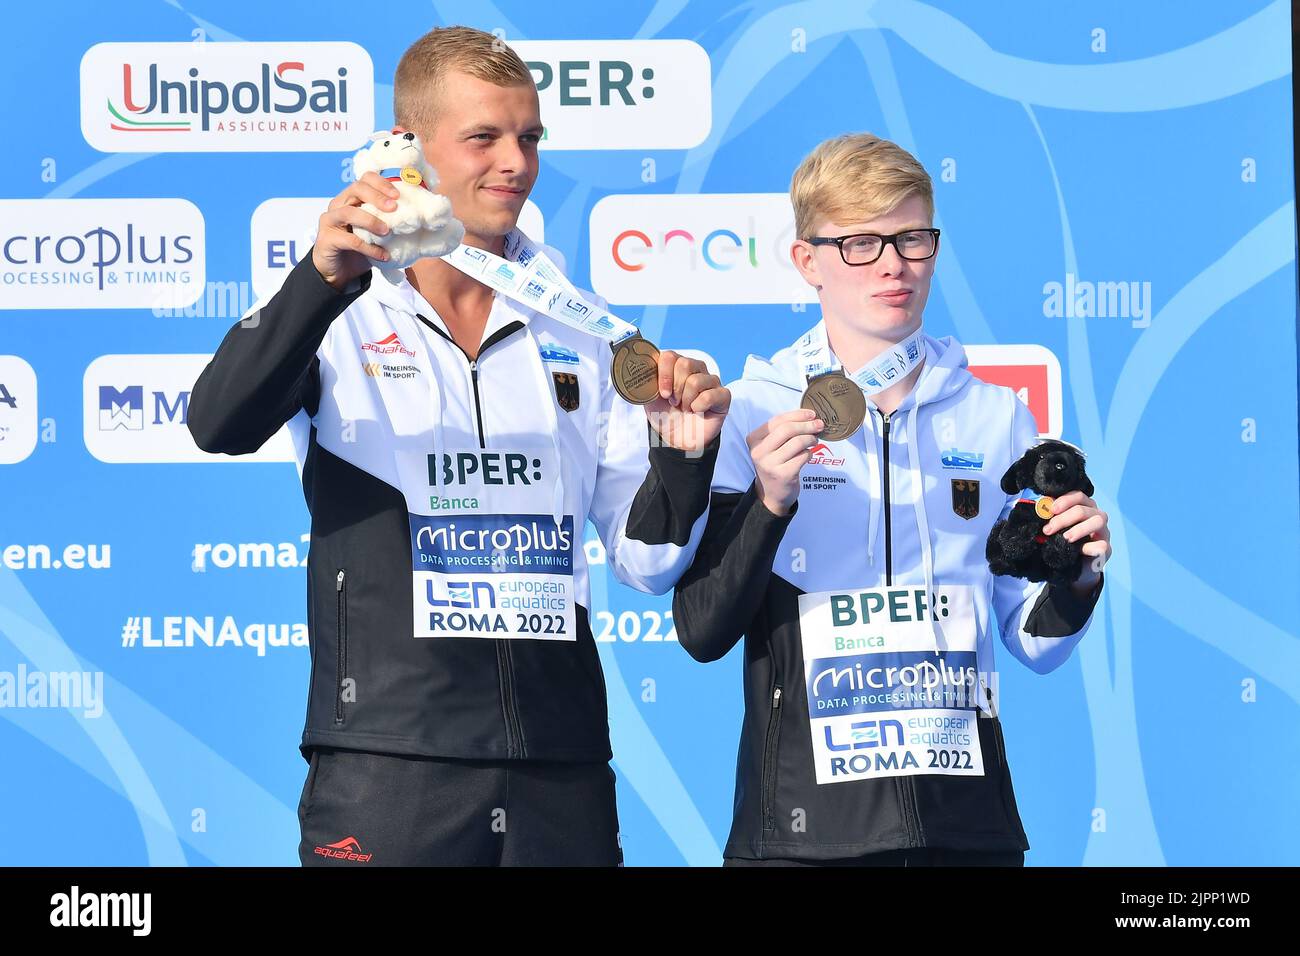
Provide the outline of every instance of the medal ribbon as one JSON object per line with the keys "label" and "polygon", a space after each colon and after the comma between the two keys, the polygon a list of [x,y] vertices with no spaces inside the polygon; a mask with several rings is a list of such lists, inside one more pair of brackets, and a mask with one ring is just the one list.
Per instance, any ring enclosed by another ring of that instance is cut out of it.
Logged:
{"label": "medal ribbon", "polygon": [[[880,392],[907,377],[920,364],[924,353],[924,329],[919,329],[901,342],[889,347],[852,375],[845,373],[847,378],[855,382],[868,397]],[[803,336],[795,346],[808,378],[843,368],[830,350],[824,320]]]}
{"label": "medal ribbon", "polygon": [[[606,340],[613,345],[639,334],[636,326],[585,300],[552,261],[531,243],[520,249],[517,261],[509,261],[488,251],[462,244],[441,258],[455,268],[529,309],[541,312],[570,327]],[[522,241],[521,235],[515,232],[507,236],[507,242]]]}

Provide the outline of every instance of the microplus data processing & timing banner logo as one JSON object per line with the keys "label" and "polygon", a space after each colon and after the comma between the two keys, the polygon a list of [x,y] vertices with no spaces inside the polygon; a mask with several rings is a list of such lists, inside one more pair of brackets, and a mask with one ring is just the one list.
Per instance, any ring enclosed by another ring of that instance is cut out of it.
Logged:
{"label": "microplus data processing & timing banner logo", "polygon": [[124,309],[153,308],[163,303],[182,308],[202,297],[205,285],[205,223],[199,208],[184,198],[133,198],[107,199],[0,199],[0,310]]}

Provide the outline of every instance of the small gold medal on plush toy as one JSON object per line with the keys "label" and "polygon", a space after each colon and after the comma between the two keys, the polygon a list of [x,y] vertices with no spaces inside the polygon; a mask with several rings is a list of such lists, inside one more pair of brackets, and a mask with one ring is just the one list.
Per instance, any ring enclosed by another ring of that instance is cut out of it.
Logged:
{"label": "small gold medal on plush toy", "polygon": [[1044,496],[1037,499],[1035,510],[1038,516],[1043,519],[1049,519],[1053,516],[1052,507],[1055,498]]}
{"label": "small gold medal on plush toy", "polygon": [[402,181],[412,185],[420,185],[423,181],[420,173],[415,167],[409,166],[401,168],[400,175]]}

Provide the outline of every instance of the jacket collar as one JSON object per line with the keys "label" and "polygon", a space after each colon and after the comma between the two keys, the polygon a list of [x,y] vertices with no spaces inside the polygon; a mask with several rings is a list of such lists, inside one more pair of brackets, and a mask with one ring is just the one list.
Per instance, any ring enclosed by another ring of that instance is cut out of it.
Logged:
{"label": "jacket collar", "polygon": [[[412,316],[421,315],[451,338],[451,332],[443,319],[423,296],[412,285],[403,269],[384,270],[373,266],[369,291],[384,306]],[[516,321],[527,326],[535,312],[504,296],[495,294],[482,338],[484,342],[506,325]],[[541,247],[515,228],[506,236],[505,257],[508,261],[517,261],[526,249],[534,255],[541,251]]]}
{"label": "jacket collar", "polygon": [[[920,405],[945,399],[961,391],[973,381],[963,347],[951,336],[936,338],[928,334],[924,338],[926,356],[922,371],[916,383],[900,405],[899,412],[915,404]],[[771,382],[801,393],[807,387],[804,369],[796,343],[777,352],[770,360],[751,354],[747,359],[742,378],[748,380]],[[804,335],[814,334],[823,323],[820,321]]]}

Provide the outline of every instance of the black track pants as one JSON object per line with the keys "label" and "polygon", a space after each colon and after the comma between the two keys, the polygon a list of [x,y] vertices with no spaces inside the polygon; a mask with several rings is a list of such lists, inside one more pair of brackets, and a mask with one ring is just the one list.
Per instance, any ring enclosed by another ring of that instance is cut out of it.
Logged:
{"label": "black track pants", "polygon": [[621,866],[613,768],[606,763],[465,760],[384,754],[314,747],[298,811],[301,833],[299,856],[303,866],[520,865]]}

